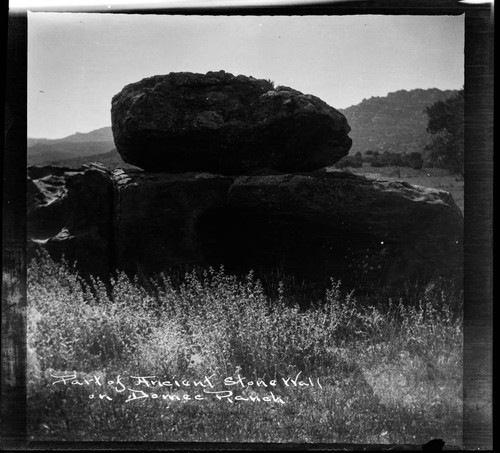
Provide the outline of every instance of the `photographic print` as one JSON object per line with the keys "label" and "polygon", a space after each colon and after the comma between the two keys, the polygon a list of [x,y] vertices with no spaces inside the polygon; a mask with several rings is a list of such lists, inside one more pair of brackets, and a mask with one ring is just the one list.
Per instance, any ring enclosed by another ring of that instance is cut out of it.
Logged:
{"label": "photographic print", "polygon": [[106,441],[422,445],[435,438],[451,446],[463,447],[464,287],[465,85],[464,73],[465,15],[178,15],[27,12],[26,367],[26,437],[32,441]]}

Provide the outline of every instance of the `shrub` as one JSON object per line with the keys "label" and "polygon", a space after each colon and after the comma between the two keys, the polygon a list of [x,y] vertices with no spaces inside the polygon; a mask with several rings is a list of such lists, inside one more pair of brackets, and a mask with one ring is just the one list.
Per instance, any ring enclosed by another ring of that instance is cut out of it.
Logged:
{"label": "shrub", "polygon": [[422,169],[423,165],[423,158],[421,153],[417,152],[412,152],[409,156],[409,166],[414,169],[418,170]]}
{"label": "shrub", "polygon": [[28,269],[28,297],[29,317],[28,344],[36,349],[39,366],[43,369],[51,368],[63,369],[85,368],[90,370],[123,362],[133,355],[140,341],[149,331],[155,320],[148,308],[151,299],[139,288],[133,285],[124,274],[120,274],[117,280],[112,281],[113,290],[110,294],[102,282],[95,280],[90,284],[85,283],[71,266],[64,262],[56,263],[46,255],[41,255],[37,261],[32,261]]}
{"label": "shrub", "polygon": [[366,161],[370,162],[372,167],[398,166],[401,167],[410,167],[417,170],[421,169],[423,165],[423,159],[421,153],[417,152],[413,152],[409,154],[403,153],[395,153],[386,151],[380,155],[380,154],[374,152],[368,160]]}
{"label": "shrub", "polygon": [[336,163],[335,166],[338,168],[343,168],[350,167],[359,168],[363,166],[363,161],[362,156],[360,152],[355,153],[357,154],[346,156]]}

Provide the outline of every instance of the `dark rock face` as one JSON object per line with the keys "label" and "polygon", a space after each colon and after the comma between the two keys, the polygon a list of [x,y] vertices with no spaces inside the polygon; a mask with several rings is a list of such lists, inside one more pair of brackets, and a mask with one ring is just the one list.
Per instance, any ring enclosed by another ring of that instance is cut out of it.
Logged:
{"label": "dark rock face", "polygon": [[81,272],[104,276],[108,275],[114,263],[114,250],[112,244],[113,233],[112,204],[112,182],[108,173],[103,167],[93,164],[77,170],[53,167],[33,167],[29,169],[28,186],[28,211],[27,215],[28,243],[28,253],[33,252],[37,244],[46,248],[53,257],[60,258],[63,254],[70,262],[77,261]]}
{"label": "dark rock face", "polygon": [[50,175],[39,172],[40,179],[29,179],[28,234],[32,242],[41,243],[57,256],[64,252],[69,259],[78,259],[81,269],[104,276],[118,268],[133,273],[153,274],[176,265],[193,264],[217,266],[223,264],[229,273],[245,273],[252,269],[263,274],[278,269],[284,273],[326,287],[331,276],[357,288],[368,282],[395,285],[417,279],[421,281],[436,275],[457,275],[462,266],[462,215],[448,193],[399,183],[373,180],[340,172],[229,177],[205,173],[167,174],[150,174],[136,170],[118,170],[112,174],[92,165],[82,169]]}
{"label": "dark rock face", "polygon": [[[253,177],[238,177],[230,189],[225,212],[216,214],[209,222],[213,222],[220,238],[216,254],[227,253],[218,260],[249,268],[259,263],[282,267],[285,273],[294,275],[326,285],[332,276],[355,286],[377,282],[390,285],[403,283],[409,280],[424,280],[435,275],[454,275],[461,266],[462,214],[448,194],[436,190],[416,187],[407,184],[372,180],[339,172],[331,173]],[[219,216],[225,217],[225,222],[216,221]]]}
{"label": "dark rock face", "polygon": [[350,128],[342,114],[318,98],[286,87],[273,88],[272,83],[240,75],[236,76],[220,71],[205,74],[179,73],[151,77],[126,86],[112,100],[112,128],[116,146],[124,161],[151,172],[177,172],[197,171],[231,175],[245,174],[264,168],[286,172],[309,171],[333,164],[348,154],[352,142],[348,135]]}
{"label": "dark rock face", "polygon": [[114,241],[117,264],[120,269],[133,273],[151,273],[163,271],[168,267],[180,264],[201,264],[205,261],[202,252],[202,245],[196,228],[200,217],[210,210],[225,206],[227,190],[232,182],[231,178],[205,173],[167,174],[152,174],[130,170],[126,171],[118,170],[113,173],[115,202],[113,206],[115,222]]}

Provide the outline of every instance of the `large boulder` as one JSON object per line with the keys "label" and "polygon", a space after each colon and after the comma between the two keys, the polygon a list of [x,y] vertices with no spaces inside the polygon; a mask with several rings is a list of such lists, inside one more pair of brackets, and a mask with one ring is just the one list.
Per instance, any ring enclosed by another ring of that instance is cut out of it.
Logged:
{"label": "large boulder", "polygon": [[331,276],[356,287],[368,287],[374,284],[399,285],[412,281],[424,281],[437,276],[457,276],[462,266],[463,215],[448,193],[434,189],[412,186],[407,183],[374,180],[341,172],[317,173],[310,174],[291,174],[247,177],[239,176],[230,188],[226,207],[218,212],[212,212],[203,227],[217,236],[216,247],[211,252],[230,269],[237,271],[262,266],[268,269],[279,266],[283,273],[296,276],[307,281],[315,281],[323,286],[327,286]]}
{"label": "large boulder", "polygon": [[182,174],[143,172],[139,170],[118,170],[111,174],[100,168],[90,166],[82,169],[51,174],[37,170],[29,181],[28,232],[31,241],[44,244],[52,254],[78,260],[82,270],[104,276],[116,269],[148,275],[185,265],[218,266],[223,264],[229,273],[245,273],[252,269],[263,277],[272,274],[288,275],[320,287],[328,286],[330,277],[340,279],[347,285],[358,288],[369,287],[375,284],[397,286],[413,281],[422,282],[437,276],[459,276],[462,265],[463,216],[448,192],[413,186],[406,183],[375,180],[340,172],[322,172],[234,177],[194,172]]}
{"label": "large boulder", "polygon": [[350,128],[342,114],[318,98],[287,87],[274,88],[271,82],[241,75],[237,76],[221,71],[198,74],[186,72],[154,76],[126,86],[112,100],[112,128],[116,147],[124,161],[151,172],[177,172],[198,171],[232,175],[246,174],[264,168],[286,172],[309,171],[333,164],[346,155],[351,147]]}

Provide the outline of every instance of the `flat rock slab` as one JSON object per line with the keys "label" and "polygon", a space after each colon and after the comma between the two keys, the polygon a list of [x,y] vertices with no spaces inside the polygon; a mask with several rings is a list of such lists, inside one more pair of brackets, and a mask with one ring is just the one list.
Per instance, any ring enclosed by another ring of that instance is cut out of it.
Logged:
{"label": "flat rock slab", "polygon": [[[278,265],[287,273],[327,285],[330,276],[356,286],[369,286],[374,283],[390,285],[399,285],[409,281],[424,281],[434,277],[459,275],[462,264],[463,216],[449,193],[433,189],[413,186],[408,183],[369,179],[340,172],[326,173],[273,175],[266,176],[238,177],[230,188],[226,210],[227,224],[225,229],[215,228],[220,234],[220,242],[229,244],[219,249],[228,251],[229,256],[223,257],[223,261],[237,264],[246,260],[253,263],[267,263],[270,267]],[[239,240],[244,245],[238,256],[233,252]]]}
{"label": "flat rock slab", "polygon": [[115,170],[113,174],[93,165],[77,170],[49,173],[40,170],[32,171],[29,181],[28,220],[28,235],[32,243],[41,244],[58,256],[63,253],[79,262],[80,268],[104,277],[116,269],[148,275],[166,271],[170,268],[183,265],[219,266],[223,264],[227,272],[241,274],[254,270],[259,276],[286,275],[327,288],[332,277],[354,287],[369,287],[374,284],[397,286],[413,281],[421,282],[439,276],[459,276],[462,268],[463,216],[448,192],[396,182],[369,179],[341,172],[317,172],[297,174],[276,174],[233,177],[208,173],[190,172],[181,174],[144,172],[139,170]]}
{"label": "flat rock slab", "polygon": [[352,143],[348,135],[350,128],[345,117],[341,113],[318,98],[287,87],[274,87],[271,82],[241,75],[237,76],[221,71],[198,74],[186,72],[154,76],[126,86],[112,100],[112,128],[116,147],[124,161],[151,172],[173,172],[200,171],[230,175],[246,174],[264,168],[285,172],[308,171],[331,165],[347,155]]}

